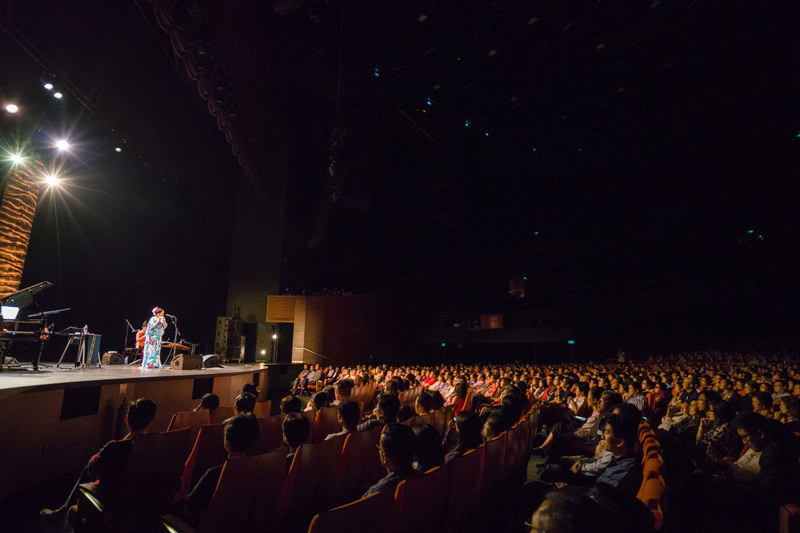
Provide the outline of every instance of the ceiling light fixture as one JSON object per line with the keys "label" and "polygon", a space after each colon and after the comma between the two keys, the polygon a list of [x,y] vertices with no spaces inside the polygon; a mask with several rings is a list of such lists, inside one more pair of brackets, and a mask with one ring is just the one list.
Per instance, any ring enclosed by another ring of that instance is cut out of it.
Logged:
{"label": "ceiling light fixture", "polygon": [[6,111],[13,114],[13,113],[17,113],[19,110],[18,106],[15,104],[9,104],[5,106]]}
{"label": "ceiling light fixture", "polygon": [[58,140],[56,143],[56,148],[57,148],[62,151],[68,150],[70,146],[68,142],[65,140]]}
{"label": "ceiling light fixture", "polygon": [[55,92],[53,95],[56,99],[60,99],[63,98],[63,94],[59,92]]}
{"label": "ceiling light fixture", "polygon": [[48,90],[52,90],[54,87],[52,83],[45,83],[44,86],[44,88]]}

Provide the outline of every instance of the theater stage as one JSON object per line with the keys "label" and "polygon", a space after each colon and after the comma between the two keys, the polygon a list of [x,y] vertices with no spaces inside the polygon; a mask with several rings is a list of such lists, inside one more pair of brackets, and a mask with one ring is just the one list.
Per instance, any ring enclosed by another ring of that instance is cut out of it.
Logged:
{"label": "theater stage", "polygon": [[141,397],[151,398],[157,405],[157,414],[150,431],[165,431],[174,412],[190,410],[197,406],[203,394],[211,391],[219,396],[222,406],[232,406],[238,392],[245,383],[255,381],[261,391],[259,401],[266,400],[270,378],[276,383],[280,365],[255,364],[228,364],[223,368],[195,370],[146,369],[136,366],[108,365],[93,369],[42,368],[38,371],[6,370],[0,372],[0,455],[3,459],[3,466],[0,470],[0,498],[39,483],[82,468],[91,456],[110,440],[124,436],[124,404]]}

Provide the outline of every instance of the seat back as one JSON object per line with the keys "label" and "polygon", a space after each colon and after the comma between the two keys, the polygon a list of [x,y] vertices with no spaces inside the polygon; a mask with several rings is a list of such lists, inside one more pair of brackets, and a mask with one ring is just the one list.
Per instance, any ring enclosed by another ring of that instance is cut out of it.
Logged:
{"label": "seat back", "polygon": [[259,418],[258,420],[261,427],[261,431],[259,436],[255,443],[248,449],[247,455],[252,456],[270,452],[284,445],[283,438],[282,425],[285,415],[276,415],[266,418]]}
{"label": "seat back", "polygon": [[306,443],[312,442],[312,438],[315,432],[316,428],[316,412],[313,410],[309,411],[305,411],[299,414],[308,419],[311,427],[311,431],[307,440]]}
{"label": "seat back", "polygon": [[231,417],[235,416],[235,411],[233,407],[217,407],[211,415],[210,413],[209,422],[210,425],[218,424],[222,424],[226,420]]}
{"label": "seat back", "polygon": [[444,516],[441,511],[445,505],[445,496],[447,492],[447,478],[448,464],[431,469],[422,476],[401,481],[396,488],[394,503],[392,509],[392,522],[396,532],[429,531],[439,531],[442,527],[442,523]]}
{"label": "seat back", "polygon": [[177,412],[172,417],[169,425],[167,431],[176,430],[186,428],[190,428],[190,441],[194,442],[201,426],[210,424],[209,410],[201,410],[199,411]]}
{"label": "seat back", "polygon": [[271,412],[272,402],[271,400],[266,400],[268,401],[256,403],[255,407],[253,411],[254,415],[258,418],[267,418],[271,416]]}
{"label": "seat back", "polygon": [[447,411],[445,408],[433,411],[432,424],[437,431],[443,436],[447,428],[447,424],[450,419],[447,418]]}
{"label": "seat back", "polygon": [[430,412],[429,414],[423,415],[419,415],[415,417],[414,426],[425,424],[433,425],[434,419],[434,412]]}
{"label": "seat back", "polygon": [[476,449],[468,451],[460,457],[453,459],[448,463],[447,476],[447,489],[444,518],[444,527],[445,533],[458,533],[469,530],[470,524],[474,523],[475,517],[475,506],[478,494],[478,485],[475,481],[475,473],[480,471],[485,447],[481,446]]}
{"label": "seat back", "polygon": [[103,486],[104,519],[111,524],[123,524],[134,517],[161,516],[174,502],[175,493],[179,492],[181,485],[181,477],[190,449],[190,428],[184,428],[168,432],[138,435],[132,445],[131,454],[118,478],[111,486]]}
{"label": "seat back", "polygon": [[[269,523],[271,530],[280,530],[279,526],[282,522],[282,514],[279,501],[284,482],[286,463],[286,452],[281,449],[273,452],[245,458],[229,459],[225,464],[215,493],[197,528],[197,533],[220,533],[230,531],[253,533],[264,531],[264,524]],[[258,490],[242,490],[243,487],[258,487]]]}
{"label": "seat back", "polygon": [[370,486],[385,476],[385,470],[380,461],[379,453],[376,447],[380,442],[380,438],[383,427],[378,427],[368,431],[352,433],[347,435],[342,452],[342,464],[338,477],[338,505],[353,500],[354,495],[357,499],[363,492],[359,493],[360,489]]}
{"label": "seat back", "polygon": [[338,407],[322,407],[317,413],[315,424],[315,430],[312,436],[312,442],[317,442],[324,441],[328,434],[340,432],[342,429],[338,422]]}
{"label": "seat back", "polygon": [[380,531],[385,528],[387,517],[391,511],[395,491],[391,489],[386,489],[342,506],[322,512],[313,518],[307,533],[339,533],[352,530],[357,523],[358,530],[369,531]]}
{"label": "seat back", "polygon": [[221,465],[226,461],[227,453],[224,447],[224,424],[215,424],[201,427],[189,457],[185,464],[182,477],[181,489],[176,496],[176,501],[181,500],[196,483],[203,474],[210,468]]}
{"label": "seat back", "polygon": [[336,484],[345,437],[341,436],[322,442],[304,444],[297,449],[283,489],[281,500],[281,508],[285,510],[290,524],[308,524],[314,515],[335,505]]}
{"label": "seat back", "polygon": [[504,471],[502,477],[503,480],[518,480],[521,469],[520,465],[523,454],[526,451],[523,449],[525,436],[526,426],[525,422],[518,422],[512,429],[508,431],[504,462]]}
{"label": "seat back", "polygon": [[643,489],[639,498],[653,513],[655,520],[655,530],[659,530],[663,522],[663,513],[661,505],[661,498],[665,491],[665,485],[663,480],[660,476],[656,478],[647,480],[644,484]]}
{"label": "seat back", "polygon": [[503,432],[500,436],[484,444],[485,448],[481,470],[478,490],[480,502],[484,502],[497,491],[501,478],[504,462],[505,449],[507,440],[507,432]]}

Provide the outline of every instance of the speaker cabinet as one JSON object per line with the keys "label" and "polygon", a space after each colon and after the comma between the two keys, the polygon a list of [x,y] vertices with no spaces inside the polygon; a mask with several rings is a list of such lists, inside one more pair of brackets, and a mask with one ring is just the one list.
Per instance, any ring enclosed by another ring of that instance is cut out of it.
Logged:
{"label": "speaker cabinet", "polygon": [[199,355],[191,355],[187,354],[185,355],[176,355],[171,363],[171,368],[178,370],[193,370],[203,368],[203,357]]}
{"label": "speaker cabinet", "polygon": [[102,357],[102,365],[123,365],[123,357],[119,353],[115,352],[105,352]]}
{"label": "speaker cabinet", "polygon": [[222,367],[221,360],[218,354],[210,354],[202,356],[202,366],[205,368],[218,368]]}

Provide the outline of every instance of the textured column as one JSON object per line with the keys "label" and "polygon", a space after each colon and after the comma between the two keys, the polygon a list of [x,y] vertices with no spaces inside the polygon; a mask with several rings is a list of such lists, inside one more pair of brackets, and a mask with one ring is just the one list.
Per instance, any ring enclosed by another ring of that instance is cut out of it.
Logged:
{"label": "textured column", "polygon": [[33,221],[42,185],[42,178],[44,168],[40,162],[36,161],[25,166],[21,165],[13,166],[7,179],[0,212],[0,298],[18,290],[20,284],[31,233]]}

